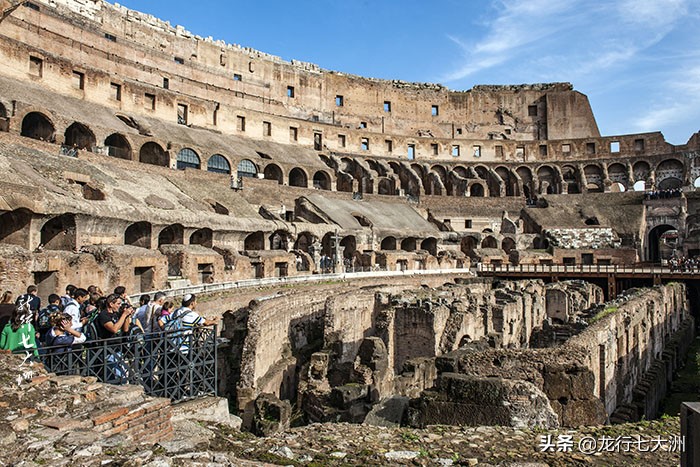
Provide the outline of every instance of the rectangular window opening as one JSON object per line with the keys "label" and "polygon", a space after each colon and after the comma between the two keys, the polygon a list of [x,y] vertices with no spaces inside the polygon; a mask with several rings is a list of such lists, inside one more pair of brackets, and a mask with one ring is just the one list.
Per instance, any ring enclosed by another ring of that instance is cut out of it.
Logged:
{"label": "rectangular window opening", "polygon": [[148,110],[155,110],[156,106],[156,96],[153,94],[146,93],[144,96],[144,108]]}
{"label": "rectangular window opening", "polygon": [[178,104],[177,107],[177,114],[178,124],[183,125],[187,125],[188,123],[188,106],[184,104]]}
{"label": "rectangular window opening", "polygon": [[346,136],[341,134],[339,134],[338,137],[338,146],[342,148],[346,147]]}
{"label": "rectangular window opening", "polygon": [[439,106],[437,105],[432,105],[431,108],[431,115],[434,116],[438,116],[439,114]]}
{"label": "rectangular window opening", "polygon": [[367,127],[367,122],[362,121],[359,125],[359,129],[366,129]]}
{"label": "rectangular window opening", "polygon": [[538,109],[537,105],[529,105],[528,108],[528,116],[529,116],[533,117],[538,115]]}
{"label": "rectangular window opening", "polygon": [[183,64],[185,63],[184,58],[175,56],[177,57],[174,57],[174,61],[179,64]]}
{"label": "rectangular window opening", "polygon": [[385,140],[386,148],[387,152],[390,153],[393,151],[393,141],[391,140]]}
{"label": "rectangular window opening", "polygon": [[264,121],[263,124],[263,135],[266,136],[271,136],[272,126],[271,127],[271,122]]}
{"label": "rectangular window opening", "polygon": [[391,112],[391,102],[389,101],[384,101],[383,105],[384,111],[385,112]]}
{"label": "rectangular window opening", "polygon": [[431,143],[431,151],[433,155],[437,156],[439,153],[439,145],[436,143]]}
{"label": "rectangular window opening", "polygon": [[645,140],[643,139],[635,139],[634,141],[634,145],[635,151],[644,151],[645,147]]}
{"label": "rectangular window opening", "polygon": [[517,146],[516,149],[516,158],[520,159],[524,159],[525,155],[525,147],[523,146]]}
{"label": "rectangular window opening", "polygon": [[295,88],[292,86],[287,86],[287,97],[292,98],[296,97],[295,96]]}
{"label": "rectangular window opening", "polygon": [[314,150],[318,151],[322,151],[323,149],[323,140],[322,133],[316,132],[314,134]]}
{"label": "rectangular window opening", "polygon": [[242,75],[240,74],[234,74],[233,76],[233,80],[236,81],[242,81]]}
{"label": "rectangular window opening", "polygon": [[474,145],[473,148],[473,155],[476,159],[477,158],[481,157],[481,146],[477,145]]}
{"label": "rectangular window opening", "polygon": [[586,143],[586,152],[588,155],[592,155],[596,153],[596,143],[592,142],[588,142],[590,143]]}
{"label": "rectangular window opening", "polygon": [[30,56],[29,70],[31,74],[40,77],[43,75],[43,61],[40,57]]}
{"label": "rectangular window opening", "polygon": [[115,42],[117,41],[117,37],[109,33],[105,33],[104,36],[108,41]]}
{"label": "rectangular window opening", "polygon": [[503,146],[499,145],[495,146],[495,154],[497,158],[504,158],[504,151]]}
{"label": "rectangular window opening", "polygon": [[462,128],[457,128],[456,131],[457,135],[462,135]]}
{"label": "rectangular window opening", "polygon": [[343,106],[344,106],[344,97],[341,95],[337,95],[335,99],[336,106],[340,107]]}
{"label": "rectangular window opening", "polygon": [[84,80],[85,76],[84,73],[77,71],[73,71],[73,87],[77,89],[83,90],[84,88]]}
{"label": "rectangular window opening", "polygon": [[415,160],[415,145],[413,144],[409,144],[408,146],[407,155],[409,160]]}
{"label": "rectangular window opening", "polygon": [[290,141],[294,142],[298,141],[298,128],[296,127],[290,127],[289,130],[290,137]]}
{"label": "rectangular window opening", "polygon": [[370,150],[369,149],[369,142],[368,138],[362,138],[361,141],[361,150],[366,151]]}
{"label": "rectangular window opening", "polygon": [[566,155],[570,154],[571,152],[571,145],[569,144],[562,144],[562,153]]}
{"label": "rectangular window opening", "polygon": [[116,83],[110,83],[111,97],[113,99],[117,101],[121,101],[121,85]]}
{"label": "rectangular window opening", "polygon": [[237,116],[237,130],[243,132],[245,132],[245,128],[246,124],[245,118],[246,117],[238,115],[240,116]]}
{"label": "rectangular window opening", "polygon": [[165,89],[169,89],[169,78],[164,77],[163,80],[163,88]]}
{"label": "rectangular window opening", "polygon": [[460,154],[460,146],[458,145],[452,145],[451,154],[454,157],[458,157]]}
{"label": "rectangular window opening", "polygon": [[39,5],[36,4],[31,2],[24,2],[24,4],[23,5],[28,8],[36,11],[40,11],[40,9]]}
{"label": "rectangular window opening", "polygon": [[610,142],[610,152],[613,153],[619,153],[620,151],[620,142],[618,141],[614,141]]}
{"label": "rectangular window opening", "polygon": [[465,222],[464,227],[465,225],[465,229],[471,229],[472,227],[472,220],[470,219],[466,219]]}
{"label": "rectangular window opening", "polygon": [[547,156],[548,152],[548,146],[546,145],[540,145],[539,148],[539,152],[540,156]]}

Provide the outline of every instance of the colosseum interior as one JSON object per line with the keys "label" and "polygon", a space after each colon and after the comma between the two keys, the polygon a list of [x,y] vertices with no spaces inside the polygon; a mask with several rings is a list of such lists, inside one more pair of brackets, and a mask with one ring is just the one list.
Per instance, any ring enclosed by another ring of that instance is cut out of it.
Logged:
{"label": "colosseum interior", "polygon": [[[579,281],[504,280],[476,277],[474,265],[556,265],[627,266],[664,261],[672,254],[700,255],[700,132],[683,145],[668,144],[660,132],[601,136],[587,97],[568,83],[501,86],[482,85],[458,92],[440,85],[364,78],[197,36],[148,15],[98,0],[1,1],[0,29],[0,223],[0,279],[3,289],[20,290],[34,282],[43,298],[71,283],[100,285],[105,291],[120,283],[133,293],[270,278],[333,277],[316,288],[292,287],[242,303],[234,297],[216,296],[204,307],[226,311],[222,335],[228,338],[221,388],[249,426],[255,400],[269,394],[304,411],[306,422],[377,420],[384,409],[383,422],[421,426],[439,423],[566,427],[655,417],[671,376],[681,364],[694,328],[684,284],[675,283],[609,296],[604,284]],[[671,198],[652,199],[644,194],[651,190],[675,193]]]}

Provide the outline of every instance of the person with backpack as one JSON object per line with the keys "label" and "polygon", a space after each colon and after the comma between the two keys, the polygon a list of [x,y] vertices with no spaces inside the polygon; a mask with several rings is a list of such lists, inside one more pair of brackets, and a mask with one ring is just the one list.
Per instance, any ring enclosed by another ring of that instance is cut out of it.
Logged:
{"label": "person with backpack", "polygon": [[53,325],[51,323],[51,315],[57,313],[61,312],[60,304],[62,299],[56,294],[50,294],[48,298],[49,304],[48,306],[40,310],[38,316],[36,330],[38,339],[40,343],[45,343],[47,334]]}
{"label": "person with backpack", "polygon": [[189,337],[195,327],[213,325],[218,323],[219,317],[210,320],[202,317],[194,311],[197,305],[195,294],[188,294],[183,297],[182,306],[173,312],[168,316],[162,317],[158,322],[166,333],[166,338],[170,340],[174,346],[179,347],[180,351],[184,354],[189,351],[190,343]]}
{"label": "person with backpack", "polygon": [[89,300],[89,294],[86,289],[78,288],[73,291],[71,299],[65,306],[63,311],[72,317],[72,328],[78,331],[82,331],[83,323],[81,309],[84,303]]}

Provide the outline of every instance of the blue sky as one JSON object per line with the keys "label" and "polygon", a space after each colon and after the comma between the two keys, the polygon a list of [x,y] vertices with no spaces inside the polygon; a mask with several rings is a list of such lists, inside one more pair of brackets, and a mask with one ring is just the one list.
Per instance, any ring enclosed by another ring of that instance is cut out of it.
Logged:
{"label": "blue sky", "polygon": [[290,0],[282,1],[198,0],[121,0],[121,4],[182,26],[196,34],[248,46],[289,60],[294,59],[315,63],[323,68],[370,77],[422,82],[437,82],[456,90],[468,89],[477,84],[510,84],[567,81],[589,97],[602,135],[612,135],[661,130],[669,142],[683,145],[700,126],[700,0]]}

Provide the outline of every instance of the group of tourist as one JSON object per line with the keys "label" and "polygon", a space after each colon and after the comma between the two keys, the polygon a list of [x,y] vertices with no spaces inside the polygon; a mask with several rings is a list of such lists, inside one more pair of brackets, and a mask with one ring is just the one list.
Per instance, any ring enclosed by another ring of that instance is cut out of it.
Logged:
{"label": "group of tourist", "polygon": [[130,302],[125,287],[118,285],[111,294],[105,294],[95,285],[83,288],[72,285],[67,286],[64,295],[49,294],[47,306],[43,307],[35,285],[30,285],[23,294],[13,300],[12,291],[6,291],[0,300],[0,325],[2,329],[0,336],[0,349],[11,352],[25,352],[36,357],[44,354],[65,351],[107,339],[113,339],[117,342],[133,336],[154,336],[158,333],[172,329],[190,329],[197,326],[217,324],[218,317],[211,320],[205,319],[196,312],[196,297],[190,293],[183,297],[181,307],[175,308],[173,300],[168,300],[165,293],[157,292],[152,297],[147,294],[142,295],[136,308]]}
{"label": "group of tourist", "polygon": [[644,200],[652,200],[665,199],[680,198],[682,195],[682,189],[666,189],[664,190],[657,190],[645,192],[644,196]]}
{"label": "group of tourist", "polygon": [[671,272],[685,272],[700,271],[700,258],[696,257],[692,258],[688,258],[684,256],[677,257],[675,256],[668,260],[668,264]]}

